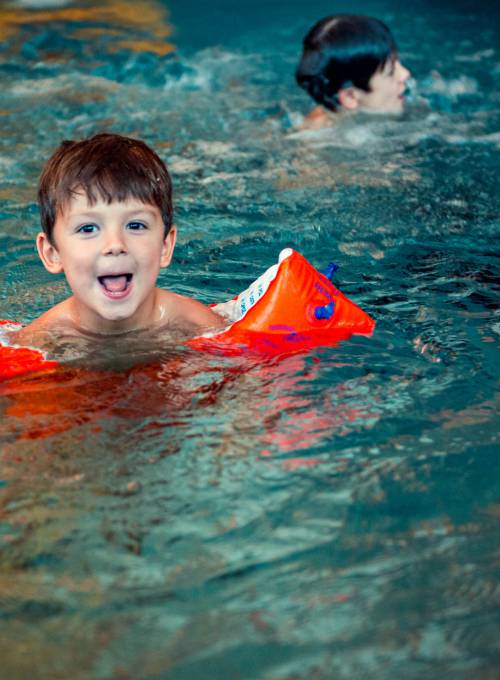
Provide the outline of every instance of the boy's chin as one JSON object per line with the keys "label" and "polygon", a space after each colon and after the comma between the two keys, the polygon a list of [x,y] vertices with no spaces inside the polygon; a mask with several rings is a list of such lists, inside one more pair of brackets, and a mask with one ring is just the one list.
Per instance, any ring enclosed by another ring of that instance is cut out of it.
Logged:
{"label": "boy's chin", "polygon": [[134,329],[138,327],[138,320],[134,312],[129,310],[125,310],[121,311],[117,310],[110,312],[107,310],[99,310],[87,318],[81,318],[82,326],[87,330],[99,334],[109,334],[125,332]]}
{"label": "boy's chin", "polygon": [[405,101],[404,97],[396,99],[389,102],[385,102],[377,107],[373,105],[369,106],[360,107],[359,111],[363,113],[377,115],[395,115],[400,114],[403,112],[405,105]]}
{"label": "boy's chin", "polygon": [[387,113],[398,114],[402,113],[405,107],[406,102],[405,98],[402,94],[394,101],[388,106]]}
{"label": "boy's chin", "polygon": [[395,105],[392,112],[397,114],[403,112],[405,107],[406,101],[404,97],[403,97],[399,99],[399,100]]}

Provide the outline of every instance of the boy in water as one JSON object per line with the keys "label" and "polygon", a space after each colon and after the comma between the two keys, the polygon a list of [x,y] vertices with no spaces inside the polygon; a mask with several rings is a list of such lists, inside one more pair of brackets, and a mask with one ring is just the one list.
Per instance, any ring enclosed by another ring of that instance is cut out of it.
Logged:
{"label": "boy in water", "polygon": [[365,16],[337,15],[324,18],[314,25],[304,38],[302,55],[296,73],[296,81],[319,105],[306,116],[305,127],[318,128],[331,125],[335,118],[332,114],[337,112],[350,113],[357,111],[388,113],[399,113],[403,110],[405,85],[411,73],[399,62],[397,47],[389,28],[377,19]]}
{"label": "boy in water", "polygon": [[192,336],[210,328],[223,326],[224,320],[198,301],[156,287],[156,282],[160,269],[170,265],[176,239],[176,229],[172,221],[173,214],[171,180],[165,164],[144,142],[119,135],[102,133],[81,141],[64,141],[45,165],[39,183],[38,196],[43,231],[36,236],[38,253],[46,269],[53,274],[64,273],[73,295],[55,306],[18,333],[16,342],[44,347],[50,337],[83,332],[105,335],[166,325]]}

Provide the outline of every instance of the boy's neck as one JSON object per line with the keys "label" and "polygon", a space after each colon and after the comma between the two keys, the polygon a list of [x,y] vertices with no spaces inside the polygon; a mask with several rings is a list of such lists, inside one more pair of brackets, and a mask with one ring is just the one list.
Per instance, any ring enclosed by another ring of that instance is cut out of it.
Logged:
{"label": "boy's neck", "polygon": [[86,307],[79,304],[77,299],[73,296],[66,301],[67,305],[66,311],[68,320],[75,329],[100,335],[109,335],[120,334],[152,327],[163,320],[165,316],[164,305],[160,304],[159,297],[159,289],[155,288],[152,295],[143,304],[132,317],[128,317],[121,319],[106,319],[89,312]]}

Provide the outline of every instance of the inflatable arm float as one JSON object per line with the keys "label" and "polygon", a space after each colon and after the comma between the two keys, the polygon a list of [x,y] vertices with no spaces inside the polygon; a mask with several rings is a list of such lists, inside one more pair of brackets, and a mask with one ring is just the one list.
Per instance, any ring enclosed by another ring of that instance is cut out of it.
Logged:
{"label": "inflatable arm float", "polygon": [[229,320],[232,324],[222,331],[195,338],[187,343],[199,349],[211,350],[218,348],[230,353],[250,350],[268,354],[287,353],[320,345],[331,345],[354,334],[370,335],[376,323],[372,319],[338,290],[328,278],[338,268],[331,263],[327,274],[320,274],[303,256],[288,247],[280,253],[278,263],[272,266],[244,291],[230,301],[211,306],[213,310]]}

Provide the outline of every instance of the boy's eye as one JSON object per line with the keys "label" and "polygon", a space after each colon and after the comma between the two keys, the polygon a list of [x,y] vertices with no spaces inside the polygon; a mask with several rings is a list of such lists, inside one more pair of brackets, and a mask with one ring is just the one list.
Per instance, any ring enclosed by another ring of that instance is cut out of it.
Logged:
{"label": "boy's eye", "polygon": [[127,223],[127,228],[133,230],[138,230],[145,229],[147,228],[145,224],[143,222],[139,221],[131,221]]}
{"label": "boy's eye", "polygon": [[97,225],[90,223],[86,224],[84,224],[79,226],[77,229],[77,233],[82,233],[87,234],[94,233],[98,229]]}

